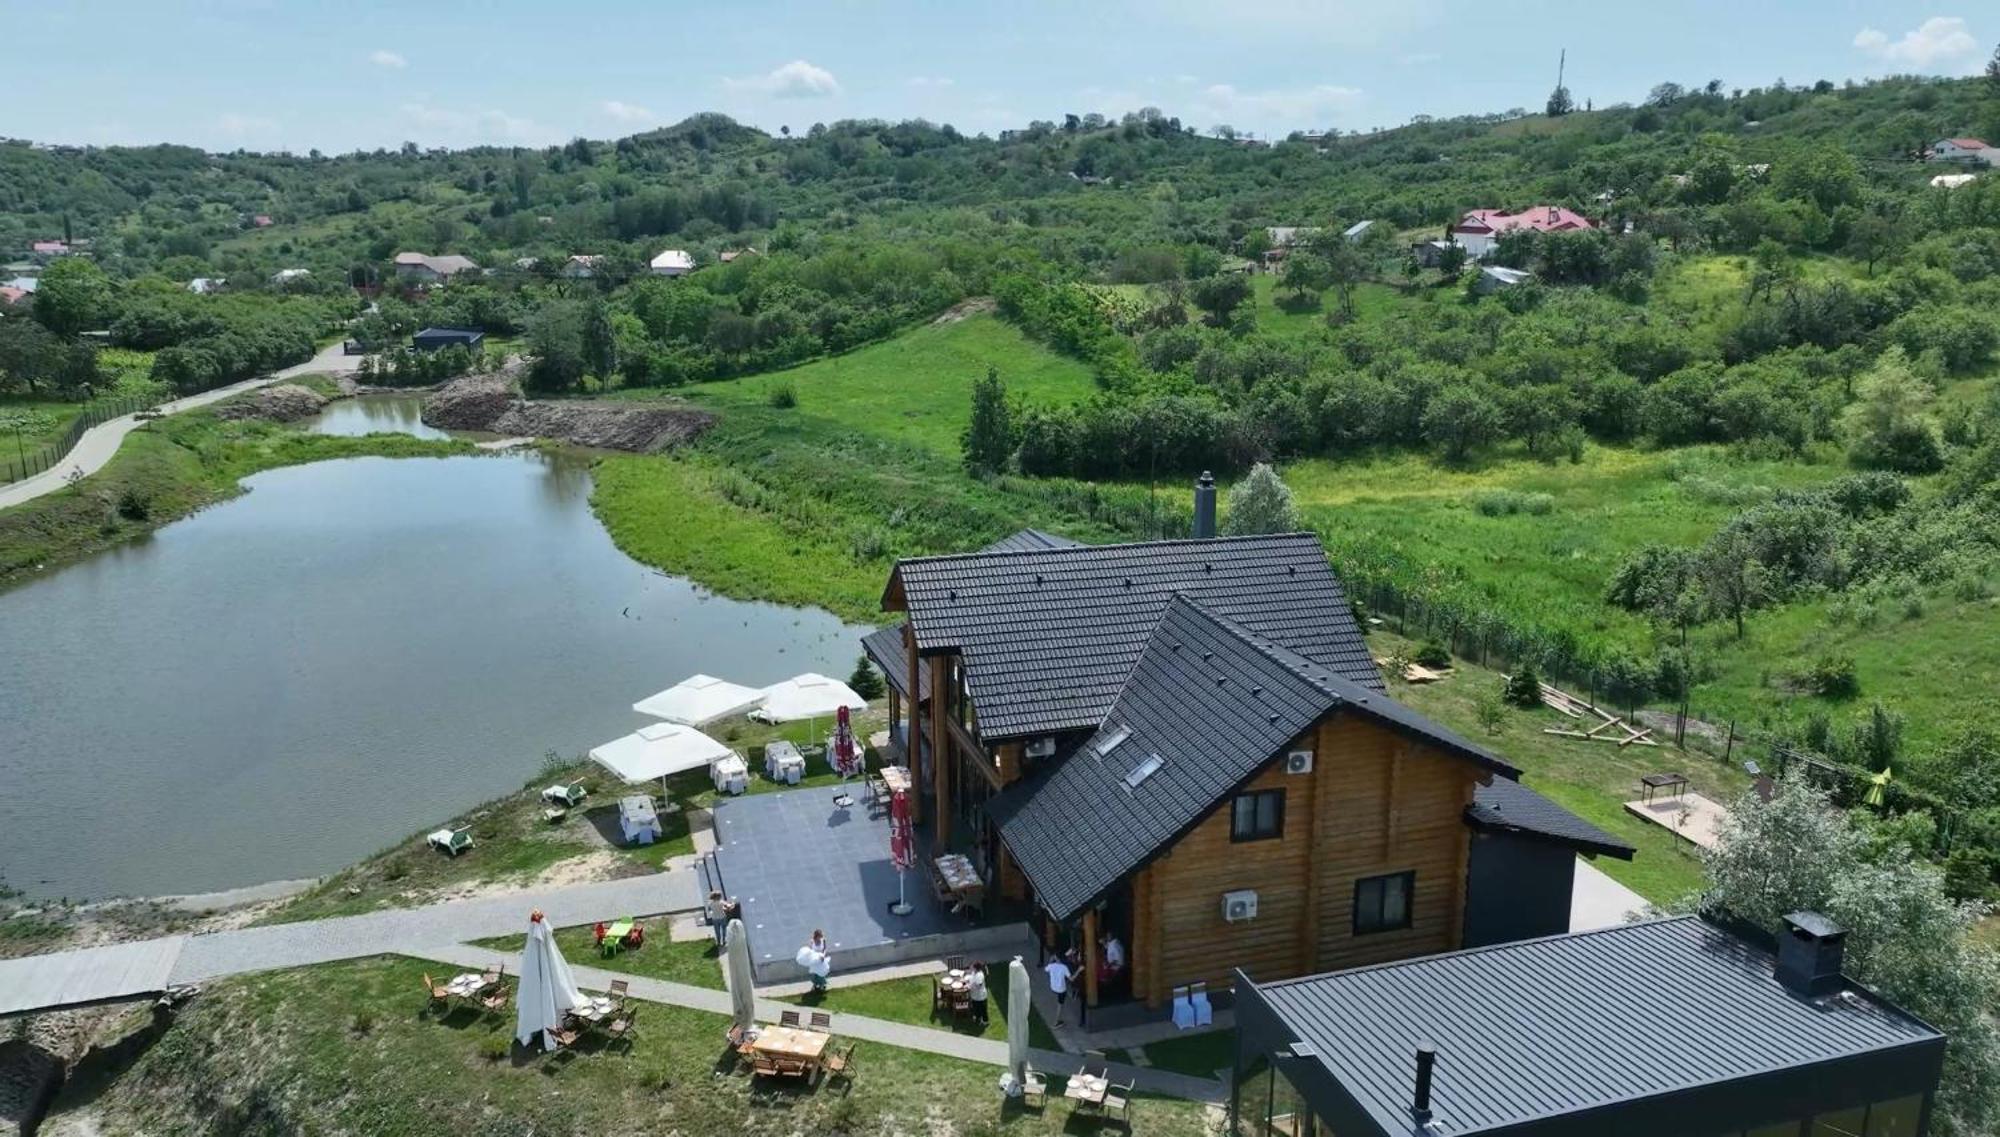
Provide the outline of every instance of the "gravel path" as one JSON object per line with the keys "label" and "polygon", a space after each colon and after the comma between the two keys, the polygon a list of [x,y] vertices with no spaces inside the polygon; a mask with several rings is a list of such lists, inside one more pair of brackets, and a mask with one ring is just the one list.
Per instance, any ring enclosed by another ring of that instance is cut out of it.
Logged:
{"label": "gravel path", "polygon": [[[64,488],[73,470],[88,475],[97,472],[115,456],[125,436],[142,424],[136,414],[112,419],[86,431],[65,459],[45,472],[0,487],[0,509],[19,504]],[[240,393],[306,374],[353,372],[361,357],[345,355],[340,342],[323,349],[309,361],[276,372],[163,404],[157,410],[164,415],[208,405]]]}

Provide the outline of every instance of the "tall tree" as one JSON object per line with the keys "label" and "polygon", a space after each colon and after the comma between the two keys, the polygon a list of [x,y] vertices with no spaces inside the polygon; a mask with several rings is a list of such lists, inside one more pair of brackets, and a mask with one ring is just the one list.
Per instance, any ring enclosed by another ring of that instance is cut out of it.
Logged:
{"label": "tall tree", "polygon": [[110,284],[101,270],[92,262],[81,257],[70,256],[57,259],[46,268],[34,293],[33,312],[36,319],[51,331],[60,336],[71,337],[96,326],[105,318],[111,293]]}
{"label": "tall tree", "polygon": [[1738,639],[1744,637],[1747,612],[1768,600],[1772,593],[1769,575],[1750,537],[1739,528],[1731,527],[1718,532],[1703,548],[1697,568],[1710,609],[1733,619]]}
{"label": "tall tree", "polygon": [[1223,532],[1231,536],[1297,532],[1302,528],[1292,493],[1271,465],[1261,462],[1255,464],[1245,477],[1229,490],[1221,523]]}
{"label": "tall tree", "polygon": [[1545,114],[1549,117],[1561,117],[1572,113],[1575,108],[1569,89],[1565,86],[1558,85],[1549,96],[1545,108]]}
{"label": "tall tree", "polygon": [[592,296],[584,305],[581,328],[581,350],[586,369],[601,381],[609,380],[614,373],[617,362],[616,335],[607,306],[600,296]]}
{"label": "tall tree", "polygon": [[971,417],[960,439],[966,469],[976,474],[996,473],[1005,469],[1016,445],[1016,433],[1004,385],[995,367],[989,364],[985,376],[973,384]]}

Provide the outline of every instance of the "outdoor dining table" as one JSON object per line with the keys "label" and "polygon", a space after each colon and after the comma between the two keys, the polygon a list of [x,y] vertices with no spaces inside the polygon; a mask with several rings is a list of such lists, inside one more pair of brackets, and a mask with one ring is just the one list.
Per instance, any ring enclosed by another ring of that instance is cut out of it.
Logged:
{"label": "outdoor dining table", "polygon": [[570,1015],[583,1022],[595,1025],[609,1018],[617,1009],[616,1004],[607,996],[599,996],[585,995],[583,1001],[571,1009]]}
{"label": "outdoor dining table", "polygon": [[984,884],[971,862],[965,855],[953,853],[937,857],[934,862],[941,878],[955,899],[954,912],[969,905],[977,905],[983,897]]}
{"label": "outdoor dining table", "polygon": [[749,1045],[752,1050],[768,1057],[802,1062],[817,1069],[832,1038],[828,1033],[796,1027],[778,1026],[763,1026]]}
{"label": "outdoor dining table", "polygon": [[602,954],[609,956],[622,948],[626,937],[632,931],[635,921],[629,917],[614,922],[608,926],[602,939],[599,943]]}
{"label": "outdoor dining table", "polygon": [[472,998],[483,992],[488,985],[486,977],[479,973],[468,973],[456,975],[444,985],[446,992],[454,998]]}
{"label": "outdoor dining table", "polygon": [[650,795],[636,795],[623,798],[619,804],[619,816],[622,833],[627,844],[650,845],[662,835],[662,829],[653,800]]}
{"label": "outdoor dining table", "polygon": [[1075,1101],[1081,1105],[1101,1107],[1109,1089],[1109,1080],[1107,1076],[1080,1074],[1070,1076],[1067,1080],[1064,1093],[1065,1098]]}
{"label": "outdoor dining table", "polygon": [[881,767],[879,775],[884,785],[891,793],[900,792],[908,793],[913,788],[909,770],[905,767],[892,765]]}
{"label": "outdoor dining table", "polygon": [[711,768],[712,781],[718,791],[733,794],[742,794],[748,790],[748,777],[747,764],[741,756],[733,754],[715,761]]}

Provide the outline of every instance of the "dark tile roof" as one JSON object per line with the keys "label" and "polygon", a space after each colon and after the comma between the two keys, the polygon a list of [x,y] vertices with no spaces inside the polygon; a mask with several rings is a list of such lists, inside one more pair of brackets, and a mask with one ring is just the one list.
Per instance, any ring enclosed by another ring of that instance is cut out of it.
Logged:
{"label": "dark tile roof", "polygon": [[[1061,763],[997,796],[986,806],[1013,856],[1049,913],[1066,920],[1184,834],[1316,721],[1334,709],[1351,709],[1509,778],[1517,770],[1389,698],[1230,622],[1183,596],[1169,601],[1097,734]],[[1158,769],[1133,785],[1134,772],[1157,755]],[[1127,737],[1104,754],[1098,745],[1128,730]]]}
{"label": "dark tile roof", "polygon": [[1517,833],[1570,846],[1585,854],[1602,854],[1626,860],[1633,859],[1635,848],[1571,813],[1517,780],[1496,778],[1488,785],[1477,787],[1474,802],[1467,809],[1467,821],[1479,828]]}
{"label": "dark tile roof", "polygon": [[1911,1045],[1941,1045],[1937,1031],[1862,991],[1807,1000],[1776,983],[1771,954],[1695,917],[1683,917],[1465,951],[1253,987],[1299,1041],[1311,1044],[1319,1061],[1385,1133],[1409,1134],[1414,1050],[1423,1041],[1437,1051],[1432,1097],[1436,1133],[1456,1137],[1834,1059],[1866,1055]]}
{"label": "dark tile roof", "polygon": [[1030,528],[1001,539],[981,549],[979,553],[1019,552],[1043,551],[1053,549],[1081,547],[1081,543],[1061,536]]}
{"label": "dark tile roof", "polygon": [[[904,638],[906,624],[897,624],[863,636],[861,643],[864,652],[883,673],[890,686],[907,698],[908,660]],[[919,701],[928,699],[930,694],[930,676],[928,667],[920,667],[918,671]]]}
{"label": "dark tile roof", "polygon": [[1185,593],[1220,615],[1372,689],[1382,685],[1340,585],[1314,535],[1301,533],[916,558],[898,563],[885,603],[900,589],[916,631],[919,653],[961,652],[982,737],[990,741],[1093,728],[1102,720],[1171,596]]}

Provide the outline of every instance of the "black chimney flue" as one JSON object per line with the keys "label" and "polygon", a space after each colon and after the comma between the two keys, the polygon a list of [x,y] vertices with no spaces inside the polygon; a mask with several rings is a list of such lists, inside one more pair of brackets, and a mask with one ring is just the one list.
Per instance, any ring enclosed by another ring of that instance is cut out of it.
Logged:
{"label": "black chimney flue", "polygon": [[1432,1117],[1431,1098],[1433,1071],[1436,1059],[1435,1049],[1429,1042],[1420,1042],[1416,1051],[1416,1083],[1411,1112],[1418,1125],[1426,1124]]}
{"label": "black chimney flue", "polygon": [[1845,986],[1842,976],[1845,931],[1821,914],[1803,911],[1784,916],[1777,941],[1775,976],[1780,984],[1797,994],[1811,998],[1831,994]]}
{"label": "black chimney flue", "polygon": [[1214,478],[1209,471],[1204,471],[1197,480],[1194,493],[1194,512],[1193,535],[1197,540],[1216,537],[1216,490]]}

